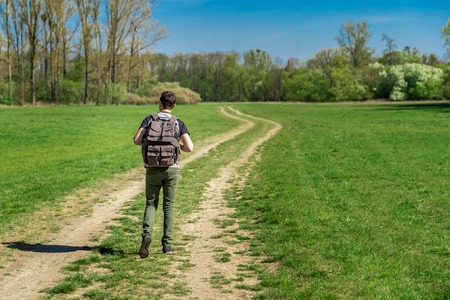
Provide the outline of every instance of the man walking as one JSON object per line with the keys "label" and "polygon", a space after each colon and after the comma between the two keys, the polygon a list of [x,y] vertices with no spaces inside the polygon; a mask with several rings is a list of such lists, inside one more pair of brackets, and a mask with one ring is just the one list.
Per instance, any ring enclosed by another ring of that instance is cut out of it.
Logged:
{"label": "man walking", "polygon": [[140,258],[146,258],[149,254],[149,247],[151,243],[156,211],[158,206],[160,189],[163,188],[163,197],[164,231],[162,239],[163,253],[172,254],[174,251],[172,247],[172,239],[174,223],[174,210],[177,187],[180,169],[179,160],[179,150],[186,152],[192,152],[193,148],[193,144],[190,138],[190,134],[184,122],[179,119],[171,113],[176,105],[176,97],[173,92],[167,91],[162,93],[159,103],[159,112],[146,117],[143,121],[134,138],[134,143],[142,147],[143,154],[146,170],[146,207],[144,215],[143,225],[142,244],[139,252]]}

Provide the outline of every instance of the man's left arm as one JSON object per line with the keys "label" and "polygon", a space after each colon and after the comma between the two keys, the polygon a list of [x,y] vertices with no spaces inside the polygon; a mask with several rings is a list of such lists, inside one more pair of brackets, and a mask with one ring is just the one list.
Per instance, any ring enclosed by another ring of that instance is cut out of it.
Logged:
{"label": "man's left arm", "polygon": [[182,143],[180,143],[180,147],[182,151],[187,152],[192,152],[194,147],[194,146],[189,134],[187,133],[181,135],[181,139]]}

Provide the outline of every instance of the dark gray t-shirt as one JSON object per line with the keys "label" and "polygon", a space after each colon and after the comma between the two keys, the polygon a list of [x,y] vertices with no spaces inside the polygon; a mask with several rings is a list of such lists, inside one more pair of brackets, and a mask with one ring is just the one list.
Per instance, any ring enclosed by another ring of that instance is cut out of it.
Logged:
{"label": "dark gray t-shirt", "polygon": [[[178,119],[177,121],[176,130],[176,136],[175,136],[179,141],[182,134],[190,134],[186,126],[182,120]],[[148,128],[153,120],[154,120],[152,116],[148,115],[142,122],[140,128]],[[172,114],[167,112],[159,112],[158,115],[159,116],[161,120],[169,120],[172,116]],[[169,167],[172,167],[179,168],[179,161],[178,161],[173,165]],[[148,167],[147,164],[146,167]]]}

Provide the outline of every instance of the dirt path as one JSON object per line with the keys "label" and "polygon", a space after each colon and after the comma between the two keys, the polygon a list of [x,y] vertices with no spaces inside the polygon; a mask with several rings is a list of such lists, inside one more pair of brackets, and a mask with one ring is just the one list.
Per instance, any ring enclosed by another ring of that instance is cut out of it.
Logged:
{"label": "dirt path", "polygon": [[[242,187],[245,183],[246,175],[239,174],[237,169],[247,163],[251,157],[255,154],[256,148],[276,134],[281,128],[280,124],[267,120],[243,114],[236,110],[228,108],[237,114],[249,118],[262,120],[274,124],[272,129],[246,149],[239,158],[220,170],[219,175],[210,181],[204,195],[205,200],[202,204],[200,211],[191,215],[188,222],[182,227],[181,234],[196,237],[185,246],[189,256],[179,258],[182,263],[187,259],[195,266],[187,272],[180,271],[177,264],[172,265],[171,273],[175,273],[187,283],[193,293],[180,299],[250,299],[254,292],[248,290],[235,288],[236,282],[232,281],[240,278],[238,284],[252,286],[258,282],[254,276],[243,277],[242,266],[252,264],[261,261],[261,257],[257,258],[241,254],[249,249],[249,243],[238,239],[232,234],[240,226],[228,216],[233,213],[234,209],[227,206],[227,202],[224,198],[225,192],[234,187]],[[250,234],[239,230],[239,236]],[[222,226],[226,223],[230,226]],[[224,238],[216,238],[222,236]]]}
{"label": "dirt path", "polygon": [[[64,225],[58,233],[47,234],[40,239],[48,242],[44,244],[35,244],[11,241],[0,244],[0,252],[6,247],[21,250],[13,251],[13,255],[0,271],[3,280],[0,280],[0,299],[35,299],[41,296],[38,291],[44,288],[54,286],[64,278],[64,274],[59,272],[60,268],[77,259],[89,256],[92,247],[98,246],[98,242],[92,241],[92,237],[98,237],[109,221],[120,216],[120,208],[144,191],[144,170],[140,168],[131,171],[129,175],[116,185],[117,190],[110,189],[105,197],[105,192],[100,191],[90,195],[91,200],[102,195],[105,201],[94,206],[90,216],[74,217],[64,221],[70,225]],[[208,151],[246,131],[252,126],[251,122],[245,121],[246,123],[231,131],[204,142],[192,155],[184,157],[181,162],[182,166],[208,153]],[[228,113],[221,107],[221,112],[231,118],[241,119]]]}

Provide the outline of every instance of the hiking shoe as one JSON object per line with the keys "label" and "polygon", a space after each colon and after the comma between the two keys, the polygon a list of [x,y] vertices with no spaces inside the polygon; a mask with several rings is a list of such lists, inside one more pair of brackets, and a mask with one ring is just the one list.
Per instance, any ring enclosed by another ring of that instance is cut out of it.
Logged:
{"label": "hiking shoe", "polygon": [[166,254],[172,254],[174,253],[174,249],[170,246],[164,246],[163,249],[163,253]]}
{"label": "hiking shoe", "polygon": [[142,243],[141,247],[139,251],[139,254],[141,258],[145,258],[148,257],[149,253],[149,247],[152,241],[152,236],[151,238],[150,234],[147,233],[142,235]]}

